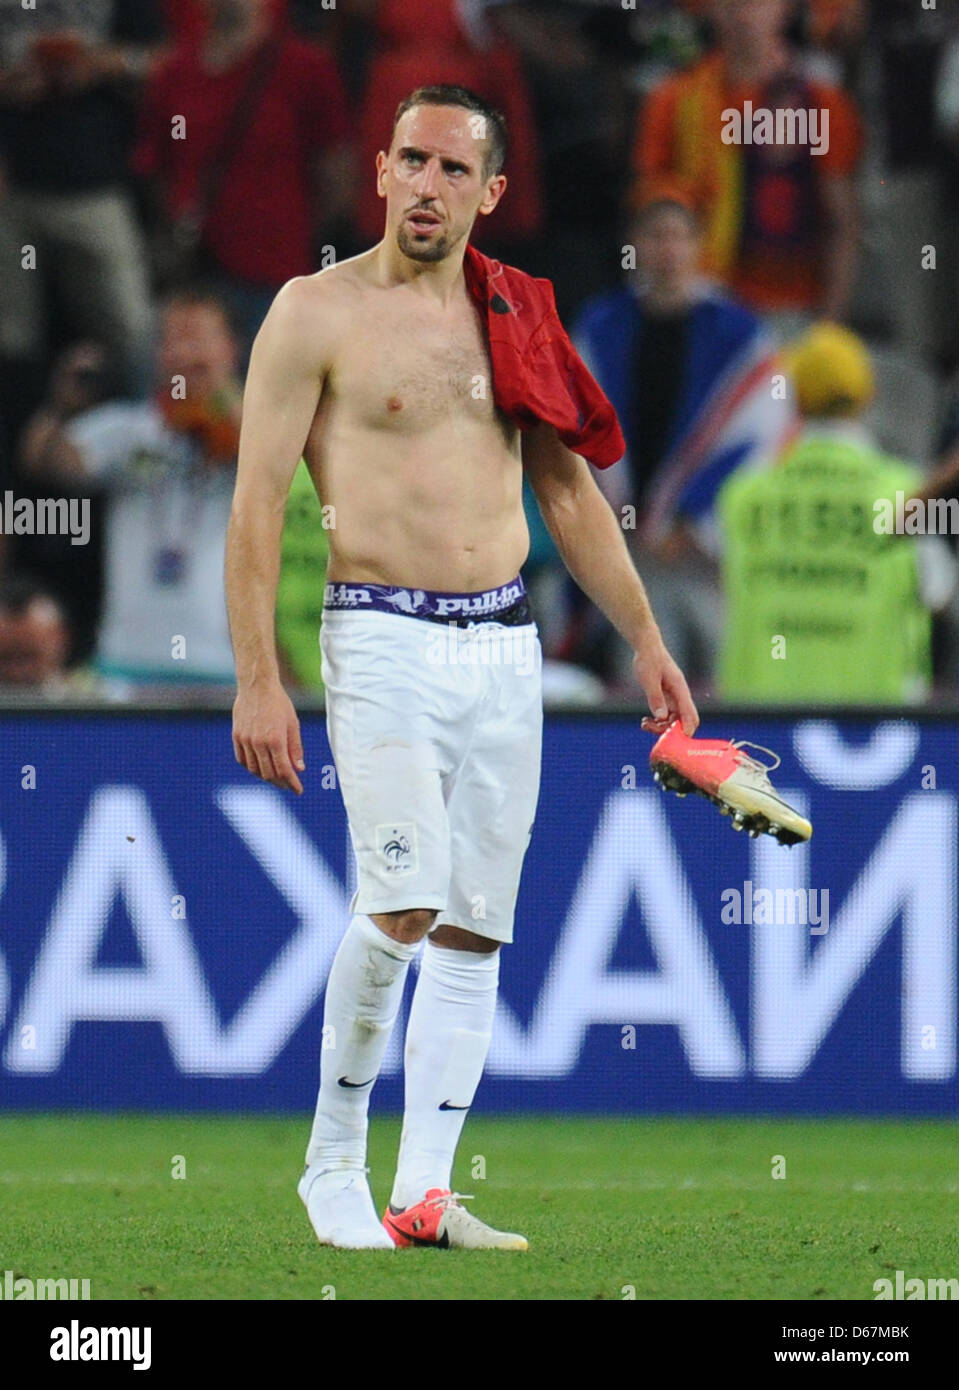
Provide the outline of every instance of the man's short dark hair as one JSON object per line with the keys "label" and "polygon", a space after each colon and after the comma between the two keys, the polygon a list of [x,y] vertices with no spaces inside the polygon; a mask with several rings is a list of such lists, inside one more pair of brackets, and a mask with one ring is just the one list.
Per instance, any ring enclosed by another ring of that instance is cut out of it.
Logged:
{"label": "man's short dark hair", "polygon": [[164,311],[172,307],[191,307],[212,308],[220,313],[231,335],[235,338],[242,336],[239,316],[234,307],[219,290],[216,284],[201,277],[176,283],[166,290],[160,298],[160,310]]}
{"label": "man's short dark hair", "polygon": [[395,114],[391,139],[402,116],[415,107],[423,105],[460,107],[484,119],[480,129],[487,142],[487,149],[484,161],[484,176],[488,178],[500,174],[505,164],[508,152],[508,132],[506,120],[503,114],[470,89],[452,84],[437,84],[418,88],[400,103]]}
{"label": "man's short dark hair", "polygon": [[689,204],[679,199],[665,195],[649,201],[634,211],[631,220],[632,227],[637,230],[643,229],[664,212],[677,212],[683,216],[691,231],[699,234],[702,230],[699,214]]}

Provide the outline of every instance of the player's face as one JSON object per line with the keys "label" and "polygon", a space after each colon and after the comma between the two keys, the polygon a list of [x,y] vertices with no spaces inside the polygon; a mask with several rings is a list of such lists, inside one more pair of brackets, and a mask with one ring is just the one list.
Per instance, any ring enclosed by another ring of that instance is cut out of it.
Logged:
{"label": "player's face", "polygon": [[158,358],[160,378],[168,386],[171,376],[184,375],[190,398],[202,398],[225,385],[235,371],[236,359],[235,342],[222,313],[212,304],[187,305],[174,303],[165,309],[162,320]]}
{"label": "player's face", "polygon": [[400,119],[388,154],[381,152],[377,158],[378,193],[387,201],[387,236],[393,236],[400,250],[410,259],[423,262],[442,261],[469,232],[478,213],[487,214],[495,207],[507,183],[504,176],[487,177],[483,166],[488,149],[484,118],[460,107],[414,106]]}

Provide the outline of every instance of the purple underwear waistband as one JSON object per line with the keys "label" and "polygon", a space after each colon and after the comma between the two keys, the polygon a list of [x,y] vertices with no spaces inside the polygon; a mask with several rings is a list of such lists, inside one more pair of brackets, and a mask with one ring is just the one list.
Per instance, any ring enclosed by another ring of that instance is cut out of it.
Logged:
{"label": "purple underwear waistband", "polygon": [[421,618],[430,621],[460,625],[471,622],[528,620],[529,605],[525,585],[520,576],[497,588],[474,593],[454,593],[366,583],[327,582],[325,587],[324,610],[358,610],[386,612]]}

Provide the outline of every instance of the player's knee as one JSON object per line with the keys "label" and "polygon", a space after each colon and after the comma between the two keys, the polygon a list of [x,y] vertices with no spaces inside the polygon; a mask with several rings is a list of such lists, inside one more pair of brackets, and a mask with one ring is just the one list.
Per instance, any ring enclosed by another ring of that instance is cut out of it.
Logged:
{"label": "player's knee", "polygon": [[423,938],[429,931],[437,915],[436,909],[409,909],[395,912],[371,914],[372,919],[380,929],[393,939],[404,944],[413,944]]}
{"label": "player's knee", "polygon": [[478,953],[490,953],[498,949],[502,943],[492,939],[450,924],[441,924],[429,935],[431,944],[452,949],[470,951]]}

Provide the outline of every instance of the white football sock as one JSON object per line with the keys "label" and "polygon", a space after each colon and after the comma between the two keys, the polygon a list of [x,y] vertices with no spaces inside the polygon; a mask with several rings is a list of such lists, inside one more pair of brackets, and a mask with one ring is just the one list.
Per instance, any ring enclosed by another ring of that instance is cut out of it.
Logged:
{"label": "white football sock", "polygon": [[314,1121],[306,1155],[307,1166],[320,1165],[325,1169],[349,1169],[365,1167],[369,1100],[401,1002],[406,972],[423,943],[406,945],[389,938],[368,916],[354,915],[336,953],[326,987],[319,1090]]}
{"label": "white football sock", "polygon": [[449,1188],[455,1148],[483,1071],[492,1032],[499,977],[499,950],[486,954],[428,945],[424,951],[407,1029],[405,1053],[405,1112],[396,1177],[390,1203],[397,1210],[419,1202],[430,1188]]}

